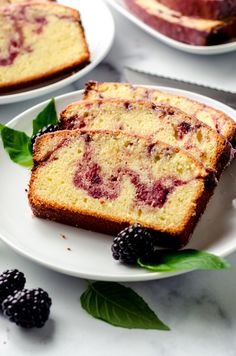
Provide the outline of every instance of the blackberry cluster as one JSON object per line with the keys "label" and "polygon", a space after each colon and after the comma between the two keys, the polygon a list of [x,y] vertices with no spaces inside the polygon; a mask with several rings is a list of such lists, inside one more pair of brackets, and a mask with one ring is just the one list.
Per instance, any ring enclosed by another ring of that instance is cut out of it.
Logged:
{"label": "blackberry cluster", "polygon": [[13,270],[8,270],[0,275],[0,308],[2,309],[3,313],[9,320],[14,322],[18,325],[27,328],[38,327],[42,327],[48,319],[50,313],[51,299],[45,291],[41,288],[29,290],[24,288],[26,280],[24,274],[15,269]]}
{"label": "blackberry cluster", "polygon": [[35,135],[31,137],[31,142],[32,148],[37,138],[42,135],[46,133],[54,132],[55,131],[59,130],[59,125],[51,124],[48,125],[39,130]]}
{"label": "blackberry cluster", "polygon": [[14,293],[14,291],[20,290],[24,288],[26,280],[24,274],[16,269],[12,269],[14,270],[7,270],[0,275],[0,308],[2,303],[9,295],[10,295]]}
{"label": "blackberry cluster", "polygon": [[114,238],[112,246],[112,254],[114,259],[118,260],[123,263],[130,264],[136,264],[139,257],[140,258],[146,258],[154,253],[154,249],[153,238],[147,229],[143,228],[140,224],[135,224],[129,227],[128,227],[123,230]]}
{"label": "blackberry cluster", "polygon": [[22,327],[26,328],[30,328],[34,327],[41,328],[45,323],[48,319],[50,313],[51,299],[43,289],[39,288],[30,290],[24,289],[15,293],[15,294],[7,297],[2,304],[3,312],[6,317],[11,321]]}

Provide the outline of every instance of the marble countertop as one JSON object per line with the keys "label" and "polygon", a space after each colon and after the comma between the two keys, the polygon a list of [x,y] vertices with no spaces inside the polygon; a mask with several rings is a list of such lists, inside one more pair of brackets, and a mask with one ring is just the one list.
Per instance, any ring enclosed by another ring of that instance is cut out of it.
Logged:
{"label": "marble countertop", "polygon": [[[0,241],[0,271],[10,268],[17,268],[26,274],[28,288],[42,287],[51,295],[53,302],[50,319],[44,328],[35,330],[24,330],[7,321],[0,313],[0,356],[14,356],[45,355],[52,356],[77,355],[116,356],[120,355],[177,356],[197,355],[236,356],[236,304],[235,300],[236,292],[236,271],[234,267],[229,271],[197,271],[170,278],[150,282],[134,283],[125,283],[141,295],[164,322],[172,328],[170,332],[143,330],[130,330],[113,327],[101,321],[92,318],[81,309],[79,297],[86,287],[86,281],[57,273],[43,267],[18,255]],[[123,66],[139,59],[144,61],[148,53],[155,49],[156,57],[158,63],[158,52],[163,46],[112,10],[116,25],[116,34],[114,44],[107,58],[95,69],[79,81],[53,94],[54,96],[82,88],[85,82],[91,79],[105,81],[122,81],[123,77]],[[0,106],[0,120],[6,122],[16,115],[42,100],[49,98],[51,94],[47,96],[20,103]],[[234,266],[236,263],[236,252],[227,258]]]}

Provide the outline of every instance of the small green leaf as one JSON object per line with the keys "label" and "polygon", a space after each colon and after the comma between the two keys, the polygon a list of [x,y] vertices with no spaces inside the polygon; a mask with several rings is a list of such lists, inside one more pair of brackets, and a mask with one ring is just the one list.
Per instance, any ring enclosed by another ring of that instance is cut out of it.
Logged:
{"label": "small green leaf", "polygon": [[58,122],[57,114],[56,109],[55,102],[54,98],[52,98],[48,105],[41,111],[33,121],[33,135],[34,135],[42,128],[50,124],[57,124]]}
{"label": "small green leaf", "polygon": [[138,261],[139,266],[154,272],[173,272],[187,270],[206,269],[204,270],[217,269],[225,269],[230,268],[230,264],[224,259],[215,255],[202,251],[190,249],[187,249],[179,251],[164,251],[158,252],[156,256],[155,261],[147,262],[140,259]]}
{"label": "small green leaf", "polygon": [[142,298],[131,289],[117,283],[107,282],[94,282],[88,286],[87,290],[81,295],[81,305],[89,314],[96,318],[104,321],[115,326],[132,329],[133,328],[142,329],[146,329],[169,330],[169,328],[159,319]]}
{"label": "small green leaf", "polygon": [[0,132],[1,134],[2,129],[6,126],[0,123]]}
{"label": "small green leaf", "polygon": [[2,128],[2,124],[1,127],[1,135],[3,143],[4,148],[8,153],[12,161],[26,167],[31,167],[33,163],[32,159],[32,155],[30,149],[29,150],[30,144],[30,137],[28,136],[23,132],[15,130],[6,126]]}

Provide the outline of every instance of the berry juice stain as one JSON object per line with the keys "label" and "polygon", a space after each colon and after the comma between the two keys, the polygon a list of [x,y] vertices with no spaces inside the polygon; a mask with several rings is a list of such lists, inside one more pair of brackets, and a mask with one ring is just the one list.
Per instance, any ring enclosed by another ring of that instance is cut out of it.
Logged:
{"label": "berry juice stain", "polygon": [[76,172],[73,179],[74,186],[78,188],[82,189],[88,193],[88,195],[95,199],[106,198],[104,199],[113,200],[117,199],[121,191],[121,185],[123,177],[129,177],[131,183],[135,189],[135,201],[138,205],[143,204],[155,208],[162,208],[167,201],[169,196],[174,190],[177,187],[186,184],[186,182],[179,180],[175,177],[168,177],[157,180],[150,184],[143,183],[140,178],[140,175],[127,167],[120,167],[111,175],[102,175],[102,171],[100,165],[93,160],[92,151],[88,142],[85,146],[85,151],[82,159],[78,164]]}

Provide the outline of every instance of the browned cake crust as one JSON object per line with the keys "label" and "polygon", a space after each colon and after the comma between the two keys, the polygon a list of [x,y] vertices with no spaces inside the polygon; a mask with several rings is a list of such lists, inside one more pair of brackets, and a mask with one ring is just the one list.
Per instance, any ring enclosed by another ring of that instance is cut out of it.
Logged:
{"label": "browned cake crust", "polygon": [[211,127],[215,129],[220,134],[226,138],[235,148],[236,144],[236,125],[235,121],[223,112],[199,102],[196,101],[183,96],[179,96],[163,92],[149,87],[135,86],[128,83],[101,83],[94,81],[89,81],[85,87],[83,99],[88,100],[93,99],[120,98],[119,93],[120,88],[124,87],[132,97],[136,99],[150,100],[156,103],[168,103],[173,106],[175,106],[181,110],[192,116],[194,116],[201,121],[202,116],[209,117],[212,123]]}
{"label": "browned cake crust", "polygon": [[[181,13],[171,14],[167,16],[163,16],[163,12],[161,10],[154,13],[151,9],[149,10],[145,0],[124,0],[127,7],[130,11],[147,24],[159,32],[175,40],[191,45],[202,46],[214,45],[226,42],[236,36],[236,17],[232,17],[222,20],[216,20],[215,24],[211,23],[203,28],[200,24],[199,28],[194,27],[193,22],[193,18],[189,17],[184,17]],[[154,3],[159,1],[153,0]],[[199,19],[200,21],[205,19]]]}
{"label": "browned cake crust", "polygon": [[[114,216],[114,218],[104,215],[102,216],[96,213],[92,214],[84,209],[73,209],[54,202],[50,202],[50,196],[48,201],[42,200],[36,196],[34,189],[34,183],[37,178],[37,171],[47,164],[48,160],[53,159],[54,149],[50,142],[54,135],[61,136],[62,142],[69,141],[74,137],[78,140],[81,136],[106,135],[124,135],[128,137],[135,137],[143,140],[150,145],[150,141],[141,136],[133,135],[127,135],[120,131],[112,131],[106,130],[102,131],[92,130],[74,130],[72,131],[64,130],[59,132],[44,135],[38,138],[34,146],[34,165],[29,185],[29,191],[28,196],[30,205],[35,216],[41,218],[59,222],[85,229],[112,235],[116,235],[120,230],[136,222],[129,218],[122,220]],[[142,224],[147,228],[150,229],[157,239],[157,244],[167,247],[174,248],[180,248],[186,245],[200,217],[204,211],[216,185],[215,175],[203,169],[202,165],[186,153],[182,152],[182,154],[188,156],[191,161],[201,170],[201,174],[196,178],[204,183],[198,193],[198,198],[193,204],[186,218],[179,229],[172,228],[169,233],[163,232],[158,226]],[[164,148],[170,148],[177,153],[182,151],[157,141],[155,144],[159,145]],[[49,154],[41,154],[41,147],[48,143],[50,148]],[[60,149],[58,143],[55,150]]]}
{"label": "browned cake crust", "polygon": [[71,61],[62,65],[56,67],[51,70],[48,70],[39,74],[26,76],[28,77],[20,80],[16,79],[9,82],[0,82],[0,93],[2,93],[13,90],[39,83],[40,83],[48,79],[52,79],[64,74],[71,73],[75,70],[78,70],[86,66],[90,61],[90,54],[88,46],[86,40],[85,33],[80,17],[79,11],[69,7],[57,4],[56,4],[54,0],[49,0],[51,1],[40,2],[22,3],[9,5],[4,7],[9,9],[13,14],[16,12],[17,7],[28,6],[39,8],[48,8],[50,14],[50,8],[57,6],[64,8],[70,11],[71,15],[70,15],[74,22],[77,23],[80,29],[84,43],[85,49],[84,53],[79,59]]}
{"label": "browned cake crust", "polygon": [[183,14],[183,15],[203,18],[210,19],[222,19],[231,16],[236,15],[236,0],[159,0],[159,2]]}
{"label": "browned cake crust", "polygon": [[[144,100],[133,100],[111,99],[92,99],[94,100],[81,101],[77,103],[73,103],[69,105],[61,112],[60,117],[60,125],[61,129],[76,129],[80,128],[80,122],[81,118],[79,110],[81,108],[90,108],[93,106],[98,106],[102,109],[102,105],[110,102],[114,104],[114,106],[125,107],[131,107],[132,109],[132,104],[137,103],[148,110],[153,110],[157,111],[159,110],[162,114],[164,116],[170,113],[174,120],[175,113],[180,114],[183,120],[190,120],[195,126],[200,125],[205,127],[215,135],[217,143],[217,147],[215,155],[211,162],[211,170],[213,170],[218,179],[226,166],[229,162],[231,157],[231,148],[226,139],[221,135],[216,133],[210,128],[206,125],[195,118],[190,116],[178,109],[169,105],[165,104],[160,104],[156,105],[151,102]],[[70,113],[70,110],[75,108],[78,103],[78,109],[77,113],[73,114]]]}

